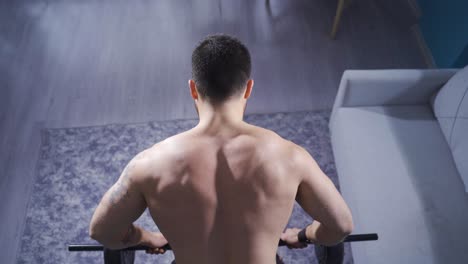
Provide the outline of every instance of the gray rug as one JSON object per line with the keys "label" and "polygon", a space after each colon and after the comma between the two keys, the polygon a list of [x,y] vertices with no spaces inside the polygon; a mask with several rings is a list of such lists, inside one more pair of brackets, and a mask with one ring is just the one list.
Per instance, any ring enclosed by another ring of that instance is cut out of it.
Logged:
{"label": "gray rug", "polygon": [[[92,244],[97,243],[88,237],[88,226],[93,212],[105,191],[116,181],[127,162],[140,151],[168,137],[194,127],[199,120],[182,120],[162,121],[134,124],[114,124],[101,126],[42,130],[42,140],[35,181],[28,208],[25,225],[17,258],[18,263],[103,263],[102,252],[67,252],[67,244],[72,243]],[[306,148],[318,162],[321,167],[338,187],[338,181],[330,144],[328,128],[329,111],[302,112],[246,115],[245,122],[273,130],[280,135]],[[313,245],[303,249],[288,249],[280,246],[278,253],[286,263],[316,263]],[[137,252],[135,263],[170,263],[174,257],[170,251],[163,255],[147,255],[143,252]],[[313,221],[296,203],[287,227],[302,227]],[[154,231],[158,230],[147,211],[137,220],[137,224]],[[345,263],[353,263],[349,244],[345,244]]]}

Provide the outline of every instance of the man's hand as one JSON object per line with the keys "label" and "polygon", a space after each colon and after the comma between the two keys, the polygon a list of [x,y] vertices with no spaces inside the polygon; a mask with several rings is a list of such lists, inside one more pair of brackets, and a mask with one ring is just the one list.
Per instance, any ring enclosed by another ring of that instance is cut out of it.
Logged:
{"label": "man's hand", "polygon": [[166,252],[166,250],[162,248],[164,246],[169,243],[162,233],[158,232],[148,232],[150,231],[146,232],[144,240],[140,243],[141,245],[149,247],[149,249],[145,251],[147,252],[145,253],[152,254],[162,254]]}
{"label": "man's hand", "polygon": [[285,242],[288,248],[304,248],[308,246],[308,244],[306,243],[302,243],[298,241],[298,233],[302,230],[299,228],[288,228],[285,230],[286,231],[282,233],[280,238]]}

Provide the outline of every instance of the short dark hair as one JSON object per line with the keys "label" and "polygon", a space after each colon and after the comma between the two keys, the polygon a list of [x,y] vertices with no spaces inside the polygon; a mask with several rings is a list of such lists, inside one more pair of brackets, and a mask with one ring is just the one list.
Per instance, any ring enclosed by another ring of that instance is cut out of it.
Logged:
{"label": "short dark hair", "polygon": [[250,77],[251,69],[251,59],[247,47],[236,38],[225,34],[212,34],[203,39],[196,47],[192,54],[192,78],[196,83],[198,92],[212,104],[220,104],[234,95],[238,95],[242,91]]}

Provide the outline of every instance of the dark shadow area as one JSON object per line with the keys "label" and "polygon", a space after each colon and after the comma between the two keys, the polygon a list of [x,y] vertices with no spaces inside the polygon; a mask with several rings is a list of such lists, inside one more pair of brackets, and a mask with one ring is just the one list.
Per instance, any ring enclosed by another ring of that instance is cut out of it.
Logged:
{"label": "dark shadow area", "polygon": [[467,44],[454,63],[454,65],[453,66],[457,68],[462,68],[468,65],[468,44]]}
{"label": "dark shadow area", "polygon": [[419,22],[419,18],[417,13],[413,10],[408,0],[394,0],[390,1],[382,0],[373,0],[376,6],[381,12],[384,17],[390,22],[395,25],[399,28],[403,30],[408,30],[410,27]]}

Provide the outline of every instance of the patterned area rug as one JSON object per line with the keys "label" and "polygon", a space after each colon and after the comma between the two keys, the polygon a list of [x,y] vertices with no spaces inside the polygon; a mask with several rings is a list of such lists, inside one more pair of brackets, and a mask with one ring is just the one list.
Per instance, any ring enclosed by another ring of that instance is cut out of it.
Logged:
{"label": "patterned area rug", "polygon": [[[194,127],[198,122],[197,119],[162,121],[134,124],[115,124],[100,126],[42,130],[42,140],[35,181],[28,208],[25,225],[17,258],[18,263],[103,263],[102,252],[67,252],[67,245],[71,243],[96,244],[88,235],[88,227],[92,214],[105,191],[116,181],[127,162],[140,151],[168,137]],[[246,115],[244,119],[248,123],[270,129],[282,136],[306,148],[318,162],[321,167],[338,187],[338,181],[331,149],[328,129],[329,111],[258,114]],[[289,249],[280,246],[278,253],[286,264],[317,263],[313,245],[303,249]],[[175,258],[171,251],[161,255],[148,255],[143,252],[136,252],[136,263],[169,263]],[[287,227],[302,227],[313,221],[296,203]],[[147,210],[135,223],[149,230],[158,231]],[[345,247],[345,264],[353,263],[350,247],[346,242]]]}

